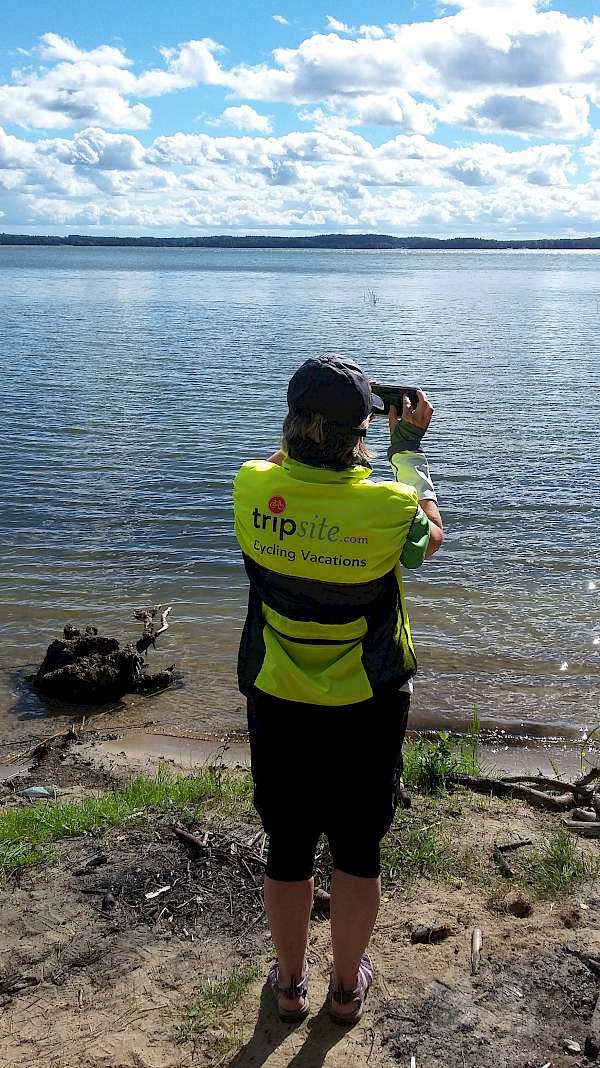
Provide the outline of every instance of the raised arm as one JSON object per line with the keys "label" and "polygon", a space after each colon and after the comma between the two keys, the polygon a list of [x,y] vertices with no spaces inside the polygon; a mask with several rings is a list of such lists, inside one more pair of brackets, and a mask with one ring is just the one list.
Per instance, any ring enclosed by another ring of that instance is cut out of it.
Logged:
{"label": "raised arm", "polygon": [[404,394],[402,416],[400,420],[395,406],[390,406],[389,421],[391,440],[388,456],[396,480],[412,486],[417,490],[420,506],[429,522],[429,539],[426,556],[430,557],[438,551],[444,540],[443,520],[437,502],[437,496],[431,477],[427,460],[421,444],[424,435],[430,424],[434,409],[423,390],[418,390],[418,404],[413,407],[408,396]]}

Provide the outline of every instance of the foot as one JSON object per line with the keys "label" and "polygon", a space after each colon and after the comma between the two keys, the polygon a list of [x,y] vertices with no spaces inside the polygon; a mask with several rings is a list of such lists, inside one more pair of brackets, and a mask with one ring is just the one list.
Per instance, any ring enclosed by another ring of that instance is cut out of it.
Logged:
{"label": "foot", "polygon": [[366,953],[361,957],[356,983],[353,989],[347,990],[333,976],[330,987],[330,995],[329,1014],[332,1020],[339,1023],[351,1025],[359,1021],[362,1015],[366,998],[373,981],[373,966],[369,957]]}
{"label": "foot", "polygon": [[308,972],[306,968],[299,980],[292,976],[288,985],[281,985],[279,975],[279,964],[276,959],[271,966],[267,981],[275,999],[279,1016],[283,1020],[287,1022],[294,1022],[302,1020],[309,1013],[308,992]]}

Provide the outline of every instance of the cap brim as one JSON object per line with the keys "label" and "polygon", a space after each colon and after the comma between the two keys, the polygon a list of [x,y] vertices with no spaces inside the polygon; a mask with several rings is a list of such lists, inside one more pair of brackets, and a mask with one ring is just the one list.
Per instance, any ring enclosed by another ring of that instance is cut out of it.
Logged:
{"label": "cap brim", "polygon": [[385,406],[383,401],[377,394],[371,393],[371,411],[385,411]]}

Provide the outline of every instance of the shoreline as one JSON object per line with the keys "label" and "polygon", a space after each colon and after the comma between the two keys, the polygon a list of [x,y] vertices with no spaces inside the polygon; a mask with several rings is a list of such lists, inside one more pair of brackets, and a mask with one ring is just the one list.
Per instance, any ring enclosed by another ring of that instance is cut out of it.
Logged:
{"label": "shoreline", "polygon": [[[91,768],[98,774],[121,779],[129,774],[150,774],[163,764],[176,771],[191,773],[200,768],[217,765],[227,768],[250,768],[250,753],[247,734],[237,731],[197,735],[148,730],[148,723],[122,728],[104,722],[102,726],[86,728],[83,724],[77,744],[69,750],[69,761],[81,766]],[[512,774],[552,774],[558,769],[561,774],[571,775],[600,764],[600,748],[588,748],[566,737],[516,736],[501,730],[493,733],[482,731],[479,747],[482,765],[490,771]],[[69,731],[8,744],[5,754],[0,749],[0,783],[8,784],[14,779],[29,775],[37,765],[40,746],[46,752],[57,738],[70,738]],[[437,731],[415,730],[413,726],[407,733],[407,744],[420,738],[435,738]],[[451,739],[464,738],[464,732],[449,731]]]}

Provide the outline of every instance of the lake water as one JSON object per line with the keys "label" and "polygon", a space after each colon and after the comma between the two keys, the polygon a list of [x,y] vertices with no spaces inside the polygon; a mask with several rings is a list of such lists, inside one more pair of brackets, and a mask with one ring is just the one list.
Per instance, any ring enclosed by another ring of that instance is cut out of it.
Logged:
{"label": "lake water", "polygon": [[[132,608],[159,602],[173,603],[172,625],[150,657],[156,668],[174,662],[183,674],[179,687],[155,699],[128,699],[114,714],[114,723],[152,721],[158,729],[200,733],[243,726],[244,715],[235,680],[235,655],[245,607],[246,581],[232,530],[231,481],[245,458],[268,455],[278,444],[287,380],[303,358],[332,349],[353,356],[376,378],[411,380],[426,387],[437,408],[426,444],[448,532],[443,552],[407,581],[420,669],[414,704],[417,723],[462,724],[476,707],[483,719],[515,734],[578,734],[600,721],[600,503],[600,341],[600,258],[589,253],[271,251],[1,247],[0,251],[1,495],[0,740],[48,730],[47,711],[22,682],[65,623],[91,624],[128,639],[138,636]],[[370,434],[378,477],[387,477],[385,425],[379,421]]]}

